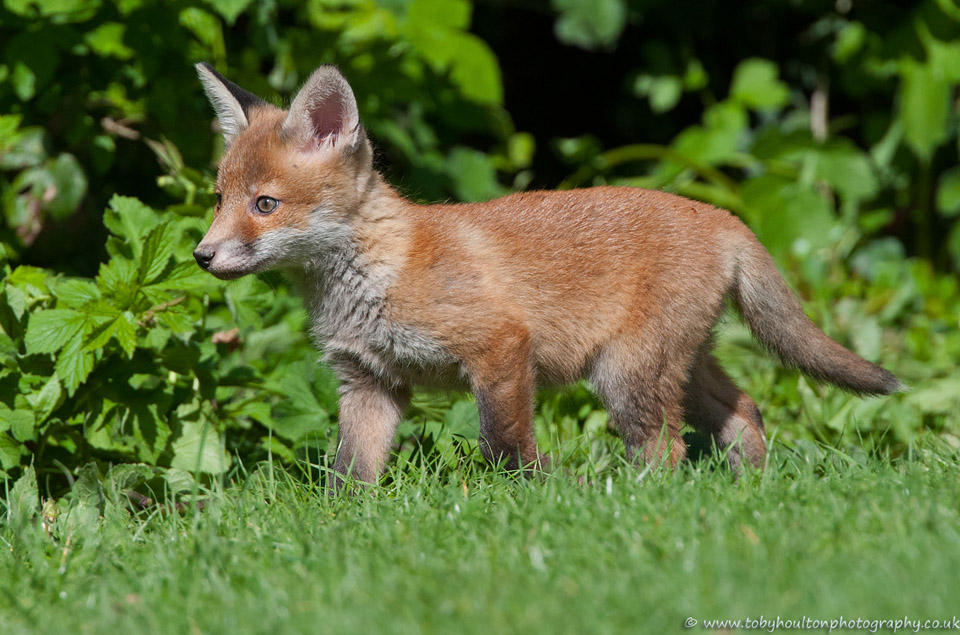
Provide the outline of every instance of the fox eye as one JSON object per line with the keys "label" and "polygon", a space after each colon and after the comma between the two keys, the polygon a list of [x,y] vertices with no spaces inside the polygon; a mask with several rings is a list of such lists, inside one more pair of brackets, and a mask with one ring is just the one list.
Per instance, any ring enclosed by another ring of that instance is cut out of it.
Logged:
{"label": "fox eye", "polygon": [[222,203],[222,196],[220,192],[216,192],[215,195],[216,195],[215,210],[219,211],[220,208]]}
{"label": "fox eye", "polygon": [[279,204],[279,201],[271,197],[265,196],[260,196],[256,202],[256,207],[259,212],[264,214],[268,214],[276,210]]}

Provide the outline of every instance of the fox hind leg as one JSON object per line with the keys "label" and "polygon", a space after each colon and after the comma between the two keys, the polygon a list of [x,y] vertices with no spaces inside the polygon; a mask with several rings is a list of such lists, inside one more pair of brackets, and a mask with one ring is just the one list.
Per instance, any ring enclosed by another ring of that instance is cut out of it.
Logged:
{"label": "fox hind leg", "polygon": [[754,401],[739,389],[720,367],[710,354],[702,354],[691,369],[684,401],[685,417],[687,422],[697,430],[712,437],[720,448],[730,448],[727,457],[732,468],[739,469],[744,462],[758,468],[764,467],[766,454],[766,436],[762,417]]}
{"label": "fox hind leg", "polygon": [[624,440],[628,458],[648,464],[668,463],[673,468],[686,457],[686,446],[680,434],[685,366],[681,360],[661,353],[651,357],[635,353],[624,356],[624,351],[630,351],[630,347],[613,345],[600,353],[590,374],[591,380],[600,393],[615,426]]}
{"label": "fox hind leg", "polygon": [[502,463],[507,470],[547,468],[546,458],[538,452],[533,425],[533,406],[535,379],[530,357],[530,341],[525,329],[515,325],[506,325],[490,337],[484,348],[484,354],[479,356],[470,371],[472,388],[477,400],[480,428],[479,442],[482,455],[492,463]]}

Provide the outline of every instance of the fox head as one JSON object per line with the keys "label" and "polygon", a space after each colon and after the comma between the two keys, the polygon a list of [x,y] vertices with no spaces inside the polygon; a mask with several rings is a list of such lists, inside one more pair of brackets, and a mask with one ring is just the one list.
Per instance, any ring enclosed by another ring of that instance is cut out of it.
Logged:
{"label": "fox head", "polygon": [[217,201],[212,225],[193,254],[201,267],[222,279],[230,279],[272,268],[305,265],[327,245],[349,235],[351,219],[370,190],[374,177],[370,145],[360,123],[356,100],[350,85],[335,66],[322,66],[315,70],[295,97],[288,111],[276,107],[224,78],[207,63],[196,65],[202,85],[215,111],[225,138],[226,152],[220,162],[216,183]]}

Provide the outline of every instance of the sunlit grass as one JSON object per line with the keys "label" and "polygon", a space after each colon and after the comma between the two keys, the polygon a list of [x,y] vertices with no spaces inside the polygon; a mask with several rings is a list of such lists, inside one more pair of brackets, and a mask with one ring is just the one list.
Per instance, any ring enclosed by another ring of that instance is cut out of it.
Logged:
{"label": "sunlit grass", "polygon": [[302,464],[289,472],[267,463],[203,494],[206,507],[168,514],[156,508],[133,513],[107,500],[99,527],[54,540],[38,524],[3,528],[0,627],[1,632],[160,632],[249,633],[266,632],[670,632],[681,629],[684,619],[799,616],[879,618],[900,615],[941,619],[955,612],[960,564],[960,467],[957,456],[940,447],[897,461],[813,445],[792,448],[776,445],[767,470],[736,478],[713,456],[689,462],[676,471],[639,471],[615,461],[607,467],[562,462],[550,475],[525,479],[493,470],[468,456],[456,466],[424,456],[398,462],[381,486],[354,497],[330,496],[320,487],[318,466]]}

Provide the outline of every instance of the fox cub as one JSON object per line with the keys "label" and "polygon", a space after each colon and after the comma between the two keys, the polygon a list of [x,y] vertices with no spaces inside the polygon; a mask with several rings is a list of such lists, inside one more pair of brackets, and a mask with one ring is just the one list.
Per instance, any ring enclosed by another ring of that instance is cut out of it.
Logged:
{"label": "fox cub", "polygon": [[755,403],[730,380],[711,355],[711,331],[730,297],[757,338],[787,364],[856,393],[886,394],[902,389],[895,376],[835,343],[810,322],[766,251],[749,230],[729,212],[671,194],[628,187],[599,187],[570,191],[517,193],[482,204],[416,205],[404,199],[373,169],[371,147],[361,123],[353,90],[335,66],[321,66],[309,78],[287,111],[277,108],[224,78],[204,62],[196,68],[220,123],[227,147],[216,180],[217,203],[213,223],[194,254],[199,265],[220,279],[231,279],[269,269],[284,269],[298,286],[312,320],[312,333],[341,382],[337,473],[374,483],[385,467],[397,426],[414,385],[472,389],[479,409],[481,453],[514,468],[540,465],[533,427],[534,388],[588,378],[602,397],[631,457],[677,464],[687,453],[680,431],[683,420],[727,447],[730,464],[763,466],[766,452],[764,424]]}

